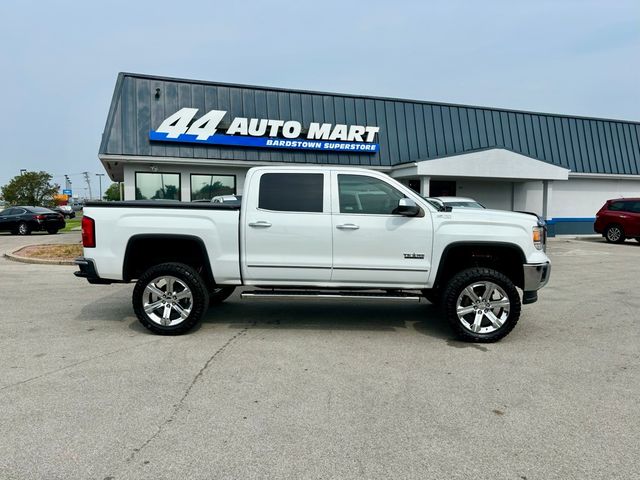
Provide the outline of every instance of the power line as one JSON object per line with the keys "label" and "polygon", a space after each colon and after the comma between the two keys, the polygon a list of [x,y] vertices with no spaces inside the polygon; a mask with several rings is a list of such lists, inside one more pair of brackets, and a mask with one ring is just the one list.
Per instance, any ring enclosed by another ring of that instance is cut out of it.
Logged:
{"label": "power line", "polygon": [[83,174],[88,187],[89,193],[89,199],[93,198],[92,197],[91,185],[90,181],[89,172],[85,172],[87,171],[81,173]]}

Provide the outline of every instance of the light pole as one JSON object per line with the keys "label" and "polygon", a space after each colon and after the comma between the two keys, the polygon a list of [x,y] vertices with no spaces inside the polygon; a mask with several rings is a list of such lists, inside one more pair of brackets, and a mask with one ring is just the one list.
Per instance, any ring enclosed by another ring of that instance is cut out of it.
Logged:
{"label": "light pole", "polygon": [[106,175],[104,174],[99,173],[95,175],[99,177],[99,200],[102,200],[102,189],[101,182],[102,176]]}

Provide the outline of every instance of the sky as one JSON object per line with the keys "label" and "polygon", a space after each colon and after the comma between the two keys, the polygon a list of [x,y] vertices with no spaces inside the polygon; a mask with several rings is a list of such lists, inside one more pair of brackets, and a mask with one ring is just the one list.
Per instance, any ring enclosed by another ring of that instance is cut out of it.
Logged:
{"label": "sky", "polygon": [[640,1],[604,0],[362,1],[240,1],[216,2],[164,1],[36,1],[1,0],[0,5],[0,88],[3,112],[0,116],[0,186],[24,169],[51,172],[56,183],[63,184],[65,173],[71,176],[75,192],[84,188],[81,172],[91,173],[93,192],[97,192],[97,173],[104,173],[97,154],[118,71],[194,79],[344,93],[383,96],[640,121]]}

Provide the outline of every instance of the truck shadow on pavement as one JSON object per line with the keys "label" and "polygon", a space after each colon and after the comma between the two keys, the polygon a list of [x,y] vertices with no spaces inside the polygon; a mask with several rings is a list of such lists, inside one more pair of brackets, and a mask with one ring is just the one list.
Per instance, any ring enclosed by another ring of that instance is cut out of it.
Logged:
{"label": "truck shadow on pavement", "polygon": [[[319,330],[389,332],[413,330],[424,335],[447,340],[452,339],[453,335],[439,309],[425,301],[418,303],[369,302],[363,301],[309,301],[288,302],[279,300],[257,301],[240,300],[237,293],[221,304],[210,306],[201,323],[189,333],[194,334],[203,327],[214,326],[219,328],[240,329],[244,328],[282,330]],[[84,320],[126,323],[135,332],[153,335],[138,322],[133,312],[130,301],[130,292],[127,288],[118,290],[83,306],[75,320]]]}
{"label": "truck shadow on pavement", "polygon": [[202,325],[217,325],[240,329],[250,326],[254,329],[327,330],[395,331],[399,329],[413,329],[419,333],[430,336],[447,339],[451,338],[452,334],[439,310],[429,303],[402,304],[390,303],[307,301],[303,302],[265,301],[242,301],[233,297],[224,304],[211,306],[203,319]]}

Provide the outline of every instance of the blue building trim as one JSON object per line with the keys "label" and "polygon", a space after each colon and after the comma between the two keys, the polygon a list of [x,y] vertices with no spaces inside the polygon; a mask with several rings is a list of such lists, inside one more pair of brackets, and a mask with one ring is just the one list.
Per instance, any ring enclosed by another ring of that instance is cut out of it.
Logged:
{"label": "blue building trim", "polygon": [[557,235],[572,234],[578,235],[591,234],[595,234],[593,226],[595,221],[595,217],[559,217],[548,219],[547,222],[548,236],[553,237]]}

